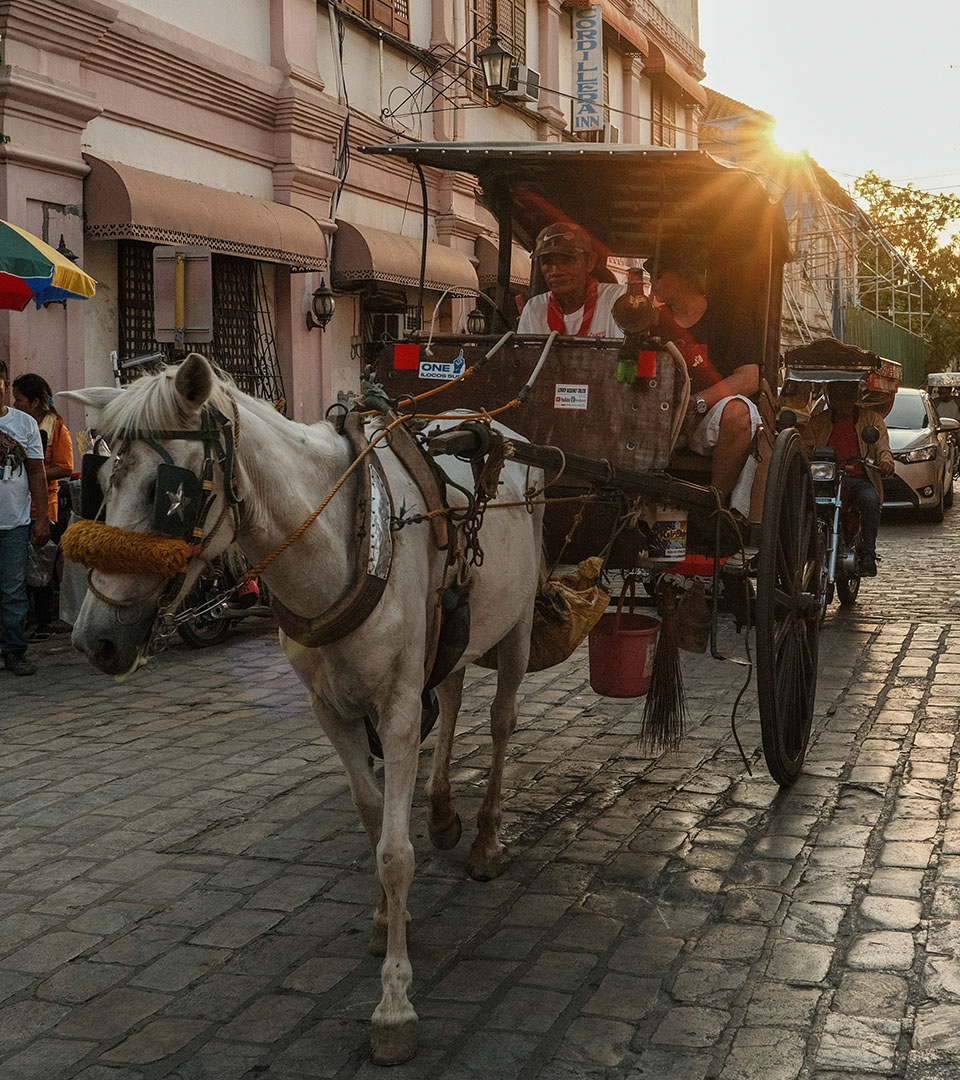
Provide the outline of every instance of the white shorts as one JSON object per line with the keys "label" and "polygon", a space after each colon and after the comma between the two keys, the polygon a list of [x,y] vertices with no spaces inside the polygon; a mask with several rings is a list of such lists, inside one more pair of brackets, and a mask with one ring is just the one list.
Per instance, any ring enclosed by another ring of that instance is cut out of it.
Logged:
{"label": "white shorts", "polygon": [[719,437],[720,422],[722,414],[725,407],[730,401],[739,400],[746,403],[750,411],[751,434],[755,434],[760,422],[760,414],[756,405],[748,398],[742,395],[731,395],[720,400],[711,407],[694,429],[689,440],[689,448],[697,453],[710,457]]}

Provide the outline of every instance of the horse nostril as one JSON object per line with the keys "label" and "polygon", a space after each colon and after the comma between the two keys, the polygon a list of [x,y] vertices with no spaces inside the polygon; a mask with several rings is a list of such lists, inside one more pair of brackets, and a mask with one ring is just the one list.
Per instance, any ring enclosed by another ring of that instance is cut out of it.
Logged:
{"label": "horse nostril", "polygon": [[113,657],[117,651],[117,647],[115,643],[109,639],[102,638],[97,640],[94,644],[93,651],[94,658],[98,661],[107,661]]}

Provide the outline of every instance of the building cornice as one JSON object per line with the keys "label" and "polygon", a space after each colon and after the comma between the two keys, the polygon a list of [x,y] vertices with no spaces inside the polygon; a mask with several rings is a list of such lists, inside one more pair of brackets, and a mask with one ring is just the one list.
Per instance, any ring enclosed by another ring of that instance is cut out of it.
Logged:
{"label": "building cornice", "polygon": [[72,85],[61,83],[45,76],[10,65],[0,66],[0,107],[5,115],[25,109],[34,120],[42,116],[46,123],[61,127],[80,130],[94,117],[100,114],[102,109],[95,96]]}
{"label": "building cornice", "polygon": [[242,78],[204,55],[183,49],[171,51],[163,39],[130,24],[115,23],[84,62],[83,68],[219,114],[241,118],[247,123],[265,130],[272,130],[276,105],[277,83],[254,79],[245,71]]}
{"label": "building cornice", "polygon": [[0,0],[0,21],[4,26],[4,35],[7,41],[20,41],[34,50],[42,50],[81,61],[97,44],[119,15],[118,8],[93,0],[73,0],[68,4],[58,0]]}
{"label": "building cornice", "polygon": [[71,158],[61,155],[47,154],[26,149],[12,142],[0,146],[0,163],[21,165],[35,171],[51,173],[56,176],[70,176],[81,180],[89,171],[89,166],[80,158]]}

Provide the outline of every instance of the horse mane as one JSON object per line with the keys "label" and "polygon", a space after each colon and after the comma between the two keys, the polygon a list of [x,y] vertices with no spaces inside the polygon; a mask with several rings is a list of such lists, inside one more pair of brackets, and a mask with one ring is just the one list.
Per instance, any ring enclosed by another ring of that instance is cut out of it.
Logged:
{"label": "horse mane", "polygon": [[[97,423],[97,430],[107,441],[128,439],[152,432],[190,428],[196,421],[182,408],[182,398],[176,389],[174,381],[178,365],[168,365],[155,374],[141,376],[105,406]],[[264,416],[278,415],[270,404],[251,397],[240,390],[228,374],[208,360],[214,372],[215,380],[208,402],[228,417],[232,416],[231,399],[242,399],[245,405]]]}

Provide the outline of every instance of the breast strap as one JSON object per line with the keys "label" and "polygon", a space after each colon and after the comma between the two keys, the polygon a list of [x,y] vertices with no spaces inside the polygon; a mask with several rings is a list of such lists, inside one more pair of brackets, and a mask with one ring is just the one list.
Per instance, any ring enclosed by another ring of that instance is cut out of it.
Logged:
{"label": "breast strap", "polygon": [[[393,553],[391,523],[393,508],[388,482],[376,452],[371,449],[357,471],[359,489],[356,508],[356,534],[359,544],[352,583],[342,597],[323,613],[312,617],[302,616],[290,610],[274,594],[271,604],[281,628],[286,635],[305,647],[316,648],[340,639],[355,630],[369,617],[381,598],[389,576]],[[362,417],[356,412],[350,412],[345,419],[344,430],[354,457],[359,456],[366,446]]]}

